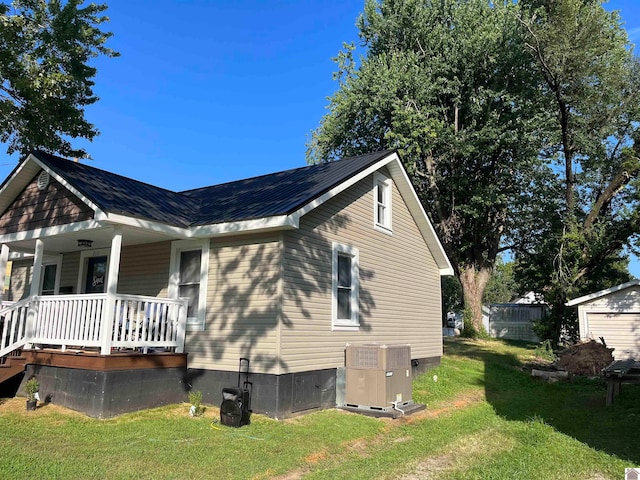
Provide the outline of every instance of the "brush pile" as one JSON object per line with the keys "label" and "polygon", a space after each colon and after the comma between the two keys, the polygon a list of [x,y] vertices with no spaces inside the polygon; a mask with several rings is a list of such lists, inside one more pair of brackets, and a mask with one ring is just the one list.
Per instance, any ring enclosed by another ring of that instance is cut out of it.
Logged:
{"label": "brush pile", "polygon": [[606,347],[604,344],[594,340],[588,340],[568,347],[558,353],[558,358],[556,365],[559,370],[565,370],[572,375],[597,376],[601,375],[601,370],[611,364],[614,360],[612,354],[614,349]]}

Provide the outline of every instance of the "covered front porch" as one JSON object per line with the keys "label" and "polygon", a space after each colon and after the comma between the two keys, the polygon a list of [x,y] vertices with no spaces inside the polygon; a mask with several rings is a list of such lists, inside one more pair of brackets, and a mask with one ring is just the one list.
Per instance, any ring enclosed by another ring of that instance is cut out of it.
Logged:
{"label": "covered front porch", "polygon": [[182,353],[184,349],[187,305],[187,299],[171,299],[119,294],[80,294],[76,295],[35,295],[0,309],[0,358],[18,349],[27,350],[55,349],[63,352],[111,354],[128,350],[141,353],[168,352]]}
{"label": "covered front porch", "polygon": [[[124,227],[114,226],[91,231],[62,232],[49,238],[16,238],[14,242],[3,243],[0,248],[0,271],[5,272],[9,261],[20,262],[23,273],[12,271],[9,293],[14,294],[9,303],[0,298],[0,358],[17,349],[57,349],[63,352],[73,349],[82,352],[99,352],[102,356],[126,349],[146,354],[162,351],[183,353],[189,306],[189,298],[178,298],[178,288],[155,289],[157,296],[135,294],[136,289],[145,290],[144,279],[137,275],[137,283],[127,278],[129,294],[119,291]],[[169,254],[155,259],[153,263],[166,266],[165,286],[169,284]],[[139,234],[130,236],[130,242],[143,247],[151,240],[157,240],[156,235],[142,239]],[[69,285],[60,285],[63,270],[68,278],[77,278],[77,282],[68,281]]]}

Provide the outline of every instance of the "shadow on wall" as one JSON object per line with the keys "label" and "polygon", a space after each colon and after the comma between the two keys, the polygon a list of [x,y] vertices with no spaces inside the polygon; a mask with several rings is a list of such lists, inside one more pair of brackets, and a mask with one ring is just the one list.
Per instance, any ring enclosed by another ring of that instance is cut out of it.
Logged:
{"label": "shadow on wall", "polygon": [[[251,237],[256,243],[251,243],[244,236],[226,240],[214,240],[210,252],[209,303],[207,311],[207,330],[214,332],[215,344],[204,337],[191,336],[190,343],[206,358],[219,362],[231,348],[239,357],[250,358],[252,369],[258,367],[265,372],[278,366],[284,370],[288,368],[286,361],[276,353],[276,330],[280,320],[282,329],[292,329],[295,322],[306,323],[313,318],[315,308],[322,308],[330,319],[331,305],[331,287],[332,239],[337,238],[342,230],[348,227],[352,220],[341,211],[344,205],[337,197],[322,207],[323,219],[309,231],[288,231],[286,235],[279,233]],[[360,332],[372,329],[367,320],[375,303],[366,285],[374,276],[374,272],[360,267],[359,307],[360,311]],[[290,308],[284,311],[282,305],[283,297]],[[280,246],[286,236],[284,253]],[[284,275],[282,291],[280,279]]]}

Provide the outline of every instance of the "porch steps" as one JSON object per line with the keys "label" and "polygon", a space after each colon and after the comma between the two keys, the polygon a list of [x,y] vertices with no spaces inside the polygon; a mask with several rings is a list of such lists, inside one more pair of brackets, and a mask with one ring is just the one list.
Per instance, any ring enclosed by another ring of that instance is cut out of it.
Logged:
{"label": "porch steps", "polygon": [[3,357],[0,357],[0,383],[10,379],[19,374],[24,372],[26,364],[26,357],[22,355],[22,351],[19,349]]}

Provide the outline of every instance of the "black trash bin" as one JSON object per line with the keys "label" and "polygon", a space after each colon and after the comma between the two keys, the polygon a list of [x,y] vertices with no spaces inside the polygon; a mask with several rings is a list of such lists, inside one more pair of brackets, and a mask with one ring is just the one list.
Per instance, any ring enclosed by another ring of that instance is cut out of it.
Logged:
{"label": "black trash bin", "polygon": [[[248,380],[249,376],[249,359],[240,357],[238,375],[238,383],[236,387],[225,387],[222,391],[223,400],[220,409],[220,421],[222,425],[233,427],[239,427],[250,424],[252,383]],[[241,383],[241,378],[242,372],[245,376],[245,381]],[[243,372],[243,363],[245,368]]]}

